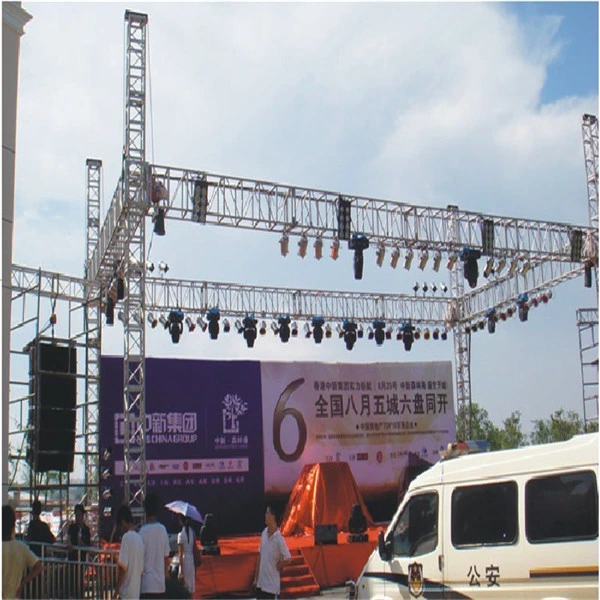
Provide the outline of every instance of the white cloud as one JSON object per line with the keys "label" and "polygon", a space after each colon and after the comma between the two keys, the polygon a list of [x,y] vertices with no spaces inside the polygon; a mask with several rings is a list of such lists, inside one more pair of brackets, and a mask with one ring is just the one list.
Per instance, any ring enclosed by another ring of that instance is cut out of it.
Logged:
{"label": "white cloud", "polygon": [[[449,4],[220,4],[139,4],[133,10],[149,13],[150,80],[153,132],[147,134],[147,158],[153,162],[435,206],[456,204],[465,209],[546,220],[586,223],[587,205],[580,127],[581,113],[595,111],[598,97],[578,98],[567,89],[562,100],[544,106],[540,100],[550,64],[561,57],[560,18],[544,18],[526,28],[498,5],[483,3]],[[104,160],[104,203],[108,205],[120,171],[123,118],[123,4],[37,4],[26,6],[34,16],[22,40],[18,135],[14,261],[80,275],[85,241],[85,158],[92,157]],[[545,416],[560,406],[580,411],[581,389],[574,309],[592,301],[578,281],[525,324],[510,322],[491,336],[481,333],[474,343],[473,397],[498,420],[519,407],[527,421]],[[434,272],[408,274],[375,267],[372,250],[367,253],[364,281],[353,281],[350,252],[345,251],[338,262],[297,258],[294,239],[287,260],[279,256],[277,236],[167,222],[167,237],[153,239],[152,260],[167,259],[174,277],[311,288],[409,292],[415,278],[440,279]],[[278,341],[258,340],[253,352],[245,350],[243,340],[211,342],[185,335],[180,347],[155,342],[165,332],[153,331],[148,334],[148,353],[224,357],[370,361],[451,359],[453,344],[417,345],[409,356],[397,346],[372,347],[364,340],[349,354],[337,338],[317,350],[312,343],[293,339],[283,354]],[[534,354],[538,366],[515,390],[514,365]],[[120,351],[119,325],[105,334],[105,349]],[[544,406],[527,401],[544,384]],[[545,379],[542,372],[558,373],[563,368],[563,375]],[[62,208],[59,215],[50,214],[54,205]],[[507,364],[502,374],[492,364]]]}

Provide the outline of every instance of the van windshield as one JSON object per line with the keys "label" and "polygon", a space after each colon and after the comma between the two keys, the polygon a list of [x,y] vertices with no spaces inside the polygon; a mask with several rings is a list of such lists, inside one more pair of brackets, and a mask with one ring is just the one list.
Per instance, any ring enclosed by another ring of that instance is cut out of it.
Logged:
{"label": "van windshield", "polygon": [[392,536],[392,548],[394,556],[417,556],[431,552],[437,547],[438,515],[438,493],[426,493],[411,498],[404,508],[395,526]]}

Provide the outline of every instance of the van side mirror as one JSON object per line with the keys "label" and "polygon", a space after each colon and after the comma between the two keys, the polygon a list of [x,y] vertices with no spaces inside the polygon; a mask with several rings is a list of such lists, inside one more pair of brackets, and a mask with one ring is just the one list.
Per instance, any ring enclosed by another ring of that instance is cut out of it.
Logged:
{"label": "van side mirror", "polygon": [[381,529],[378,534],[378,550],[381,560],[386,561],[391,560],[392,552],[392,545],[390,540],[386,542],[384,537],[384,533]]}

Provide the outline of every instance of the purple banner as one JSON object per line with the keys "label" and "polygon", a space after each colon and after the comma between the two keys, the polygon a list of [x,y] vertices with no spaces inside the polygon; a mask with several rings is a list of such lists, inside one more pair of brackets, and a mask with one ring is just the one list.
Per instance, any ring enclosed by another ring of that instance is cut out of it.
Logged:
{"label": "purple banner", "polygon": [[[215,513],[219,533],[246,533],[260,531],[264,525],[264,482],[261,383],[260,363],[256,361],[208,361],[146,358],[146,448],[147,490],[158,493],[163,505],[173,500],[183,500],[194,504],[202,514]],[[123,400],[123,359],[119,357],[102,357],[100,395],[100,436],[101,452],[110,446],[112,451],[109,461],[101,460],[101,470],[109,466],[113,475],[101,485],[112,490],[111,500],[101,500],[102,508],[113,507],[113,512],[123,501],[123,445],[124,441]],[[107,516],[102,519],[102,535],[107,538],[115,521]],[[175,523],[166,512],[159,517],[168,526]]]}

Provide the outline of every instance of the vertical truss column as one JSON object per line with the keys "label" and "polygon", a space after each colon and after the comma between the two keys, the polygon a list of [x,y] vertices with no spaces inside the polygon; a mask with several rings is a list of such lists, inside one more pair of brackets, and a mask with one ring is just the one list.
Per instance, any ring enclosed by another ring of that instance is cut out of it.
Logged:
{"label": "vertical truss column", "polygon": [[126,11],[125,15],[126,27],[125,124],[124,155],[124,181],[125,239],[131,239],[124,253],[124,264],[121,265],[125,280],[125,293],[123,309],[124,331],[124,497],[139,518],[143,515],[143,503],[146,493],[145,339],[144,320],[145,268],[145,216],[146,212],[145,159],[146,63],[146,51],[147,15]]}
{"label": "vertical truss column", "polygon": [[595,115],[584,114],[582,120],[582,133],[587,186],[589,214],[589,221],[591,226],[596,229],[598,228],[598,121]]}
{"label": "vertical truss column", "polygon": [[[460,261],[456,260],[451,270],[450,277],[453,312],[450,319],[456,323],[453,330],[456,377],[457,416],[468,417],[465,430],[457,432],[460,439],[471,439],[471,394],[470,371],[470,333],[465,332],[465,325],[460,321],[468,311],[466,311],[464,293],[464,279]],[[449,226],[448,230],[454,242],[458,243],[459,238],[458,207],[449,205]]]}
{"label": "vertical truss column", "polygon": [[[87,226],[86,230],[85,299],[84,327],[85,333],[85,387],[83,436],[84,440],[85,480],[85,503],[93,511],[99,511],[99,417],[101,330],[101,293],[100,286],[90,278],[90,261],[98,243],[100,228],[100,212],[102,161],[94,159],[87,159]],[[94,522],[98,523],[100,514],[94,514]],[[96,526],[93,534],[98,533]]]}
{"label": "vertical truss column", "polygon": [[598,423],[598,340],[597,336],[598,320],[598,309],[578,309],[576,314],[579,337],[580,357],[583,393],[583,411],[585,431],[592,431],[591,426]]}

